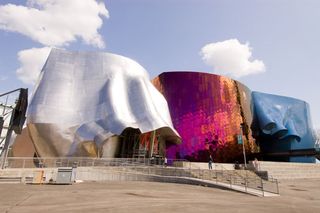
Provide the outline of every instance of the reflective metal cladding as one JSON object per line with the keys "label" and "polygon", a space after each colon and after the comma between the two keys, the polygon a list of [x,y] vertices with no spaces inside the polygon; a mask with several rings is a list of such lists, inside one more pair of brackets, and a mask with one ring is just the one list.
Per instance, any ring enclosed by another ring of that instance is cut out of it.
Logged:
{"label": "reflective metal cladding", "polygon": [[[145,69],[134,61],[125,57],[108,53],[86,52],[73,52],[53,48],[42,71],[27,113],[27,128],[38,155],[45,157],[65,156],[116,157],[116,153],[123,153],[119,157],[133,157],[142,153],[147,157],[158,156],[173,159],[186,159],[192,161],[208,161],[210,154],[215,162],[234,162],[242,159],[242,144],[237,144],[241,137],[247,154],[254,156],[259,152],[263,157],[284,155],[283,160],[302,161],[299,157],[292,157],[292,150],[298,150],[300,154],[314,148],[315,140],[309,114],[309,108],[306,102],[292,98],[250,91],[246,86],[235,80],[222,76],[198,72],[164,72],[150,82],[148,75]],[[315,160],[314,156],[309,160]]]}
{"label": "reflective metal cladding", "polygon": [[[27,124],[31,137],[39,156],[89,156],[94,157],[99,156],[98,151],[103,148],[112,136],[121,134],[123,130],[129,127],[137,128],[143,133],[161,128],[165,129],[163,137],[174,137],[178,138],[178,134],[173,127],[166,100],[151,83],[145,69],[133,60],[122,56],[108,53],[86,52],[73,52],[57,49],[53,49],[50,54],[43,69],[28,110],[27,119]],[[109,142],[114,144],[114,139]],[[110,143],[107,147],[113,147]]]}
{"label": "reflective metal cladding", "polygon": [[[250,127],[252,123],[251,102],[251,91],[244,85],[236,81],[226,77],[207,73],[193,72],[167,72],[163,73],[153,80],[153,84],[157,87],[168,101],[170,111],[174,126],[181,136],[182,140],[182,145],[172,145],[167,147],[167,156],[170,158],[181,158],[196,161],[207,161],[210,155],[213,157],[215,162],[232,162],[242,156],[242,145],[237,144],[237,135],[243,135],[245,142],[246,153],[253,153],[257,151],[257,147],[251,133]],[[241,126],[245,127],[241,130]]]}
{"label": "reflective metal cladding", "polygon": [[253,128],[254,130],[254,135],[260,143],[261,150],[263,153],[282,152],[296,150],[305,150],[314,148],[315,140],[309,109],[309,105],[304,101],[288,97],[257,92],[253,92],[254,112],[255,116]]}
{"label": "reflective metal cladding", "polygon": [[[247,154],[259,152],[264,159],[288,161],[308,161],[313,162],[315,158],[311,156],[305,159],[298,156],[292,157],[290,152],[297,149],[301,153],[314,148],[315,140],[309,112],[309,107],[306,102],[293,98],[256,92],[252,92],[245,86],[239,82],[226,77],[207,73],[193,72],[167,72],[161,74],[153,80],[153,84],[158,88],[167,100],[174,126],[181,136],[182,144],[178,145],[174,144],[167,147],[167,157],[172,158],[180,158],[195,161],[208,161],[209,155],[213,156],[215,162],[233,162],[241,158],[242,145],[237,144],[237,136],[242,134]],[[281,156],[279,159],[274,156]]]}

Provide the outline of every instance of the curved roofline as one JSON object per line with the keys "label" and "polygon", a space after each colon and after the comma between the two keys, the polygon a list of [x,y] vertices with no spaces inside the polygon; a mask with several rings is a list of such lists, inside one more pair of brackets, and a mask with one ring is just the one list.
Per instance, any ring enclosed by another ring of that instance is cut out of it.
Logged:
{"label": "curved roofline", "polygon": [[310,104],[306,101],[298,98],[297,98],[289,96],[282,95],[270,93],[263,92],[257,91],[252,91],[252,93],[258,93],[266,95],[275,96],[280,98],[284,98],[298,101],[302,102],[308,105]]}
{"label": "curved roofline", "polygon": [[234,81],[246,87],[251,91],[252,91],[249,87],[240,81],[234,79],[230,77],[223,75],[221,75],[217,74],[204,71],[200,71],[186,70],[185,71],[181,70],[176,70],[172,71],[167,71],[163,72],[158,75],[153,78],[155,78],[161,75],[168,73],[199,73],[204,74],[217,76],[226,78]]}

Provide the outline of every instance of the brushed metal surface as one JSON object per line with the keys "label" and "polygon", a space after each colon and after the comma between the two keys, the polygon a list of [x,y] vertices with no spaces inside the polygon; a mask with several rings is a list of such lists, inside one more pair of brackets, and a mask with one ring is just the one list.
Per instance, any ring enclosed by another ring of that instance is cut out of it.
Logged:
{"label": "brushed metal surface", "polygon": [[179,139],[179,135],[173,127],[166,100],[158,90],[153,86],[145,69],[136,62],[128,58],[110,53],[92,52],[72,52],[53,48],[42,71],[27,112],[27,125],[37,151],[42,156],[95,156],[97,149],[103,146],[107,139],[115,135],[120,135],[123,130],[129,127],[138,128],[143,133],[163,128],[163,137]]}

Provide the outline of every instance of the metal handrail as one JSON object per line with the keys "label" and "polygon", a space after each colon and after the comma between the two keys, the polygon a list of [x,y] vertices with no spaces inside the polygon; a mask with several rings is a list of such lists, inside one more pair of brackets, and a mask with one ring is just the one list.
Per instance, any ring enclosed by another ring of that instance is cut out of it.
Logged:
{"label": "metal handrail", "polygon": [[[277,194],[279,194],[279,191],[278,180],[274,179],[266,181],[254,173],[250,172],[252,171],[244,169],[246,170],[234,170],[233,169],[232,174],[229,175],[230,188],[232,188],[232,185],[236,185],[238,186],[243,184],[246,192],[248,188],[256,189],[257,190],[261,189],[262,196],[264,196],[265,192],[269,192]],[[221,170],[222,174],[225,173],[229,173],[231,172],[229,170],[225,169],[223,165],[220,165]],[[267,188],[266,189],[266,184],[271,185],[269,184],[274,185],[275,190],[271,190]],[[245,176],[240,175],[237,171],[245,171]],[[248,176],[248,172],[255,175],[250,177]],[[240,177],[240,184],[236,184],[239,182],[237,182]],[[250,185],[253,181],[254,185]]]}
{"label": "metal handrail", "polygon": [[[6,161],[6,168],[24,168],[47,167],[71,166],[132,166],[155,166],[164,165],[164,159],[157,159],[157,160],[149,158],[101,158],[79,157],[44,157],[40,158],[28,157],[8,157]],[[185,160],[168,159],[168,162],[179,161],[187,161]]]}
{"label": "metal handrail", "polygon": [[[265,181],[261,178],[257,176],[249,176],[247,170],[228,170],[222,165],[214,164],[214,170],[202,169],[200,167],[192,169],[190,164],[189,168],[182,168],[171,166],[166,167],[162,162],[155,163],[149,158],[99,158],[77,157],[51,157],[43,158],[23,157],[25,158],[17,157],[8,157],[6,164],[6,168],[32,168],[36,167],[45,168],[43,167],[51,168],[55,168],[64,166],[69,167],[97,167],[101,166],[108,167],[120,167],[122,172],[132,172],[148,174],[149,175],[154,174],[166,176],[189,177],[212,181],[229,183],[231,188],[234,186],[243,186],[246,192],[249,188],[252,189],[261,190],[262,196],[264,195],[264,192],[270,192],[279,194],[278,182],[277,180]],[[185,161],[187,160],[182,160],[168,159],[168,161]],[[245,171],[245,175],[241,175],[238,171]],[[271,190],[266,186],[273,186]]]}

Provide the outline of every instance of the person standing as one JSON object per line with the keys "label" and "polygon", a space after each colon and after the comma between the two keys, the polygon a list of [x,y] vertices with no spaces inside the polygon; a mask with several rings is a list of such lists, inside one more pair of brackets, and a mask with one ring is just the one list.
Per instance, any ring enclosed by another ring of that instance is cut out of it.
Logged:
{"label": "person standing", "polygon": [[259,162],[257,158],[255,158],[253,164],[256,171],[259,171],[260,169],[260,167]]}
{"label": "person standing", "polygon": [[212,167],[213,159],[211,155],[209,157],[208,167],[209,165],[209,170],[212,170]]}
{"label": "person standing", "polygon": [[164,166],[167,167],[167,158],[165,156],[164,161]]}

